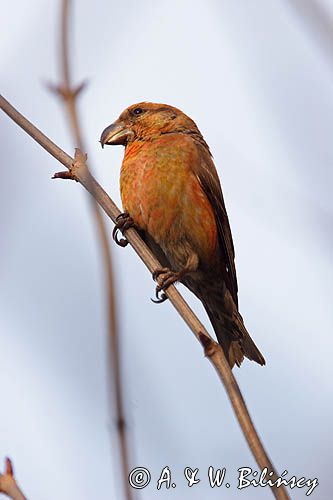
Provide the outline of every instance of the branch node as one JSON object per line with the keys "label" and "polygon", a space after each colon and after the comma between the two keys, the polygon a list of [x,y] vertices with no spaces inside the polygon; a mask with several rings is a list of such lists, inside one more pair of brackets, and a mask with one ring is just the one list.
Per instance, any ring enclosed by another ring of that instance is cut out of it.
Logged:
{"label": "branch node", "polygon": [[127,427],[125,419],[123,417],[119,417],[116,421],[116,426],[119,432],[124,432],[124,431],[126,428]]}
{"label": "branch node", "polygon": [[88,157],[87,154],[82,152],[79,148],[75,148],[74,162],[73,163],[71,168],[71,172],[74,177],[76,178],[80,177],[77,174],[79,170],[89,171],[88,170],[86,163]]}
{"label": "branch node", "polygon": [[63,171],[57,172],[52,176],[52,179],[58,179],[71,180],[75,180],[77,183],[78,181],[70,170],[67,171]]}
{"label": "branch node", "polygon": [[48,89],[62,99],[67,102],[68,101],[75,100],[81,93],[87,85],[88,81],[84,80],[83,82],[72,88],[59,84],[60,85],[55,85],[51,83],[47,83],[46,85]]}
{"label": "branch node", "polygon": [[76,164],[79,166],[78,164],[85,164],[87,160],[88,157],[87,154],[82,152],[79,148],[75,148],[75,152],[73,166]]}
{"label": "branch node", "polygon": [[86,87],[88,83],[88,82],[86,79],[79,84],[72,90],[73,93],[75,98],[79,96],[81,93]]}
{"label": "branch node", "polygon": [[207,335],[200,331],[199,334],[199,339],[202,346],[204,350],[204,353],[206,357],[212,357],[216,351],[216,343]]}
{"label": "branch node", "polygon": [[5,474],[10,476],[13,477],[14,475],[14,471],[12,462],[10,458],[8,457],[6,457],[5,460]]}
{"label": "branch node", "polygon": [[82,152],[79,148],[75,148],[75,153],[74,160],[71,167],[68,171],[62,171],[58,172],[53,175],[52,179],[59,179],[57,178],[68,180],[74,180],[79,183],[79,177],[78,173],[79,169],[83,169],[87,170],[86,162],[87,160],[87,154]]}
{"label": "branch node", "polygon": [[26,498],[23,494],[18,485],[14,477],[13,466],[11,461],[8,457],[5,460],[5,467],[3,475],[0,471],[0,492],[6,495],[12,500],[26,500]]}

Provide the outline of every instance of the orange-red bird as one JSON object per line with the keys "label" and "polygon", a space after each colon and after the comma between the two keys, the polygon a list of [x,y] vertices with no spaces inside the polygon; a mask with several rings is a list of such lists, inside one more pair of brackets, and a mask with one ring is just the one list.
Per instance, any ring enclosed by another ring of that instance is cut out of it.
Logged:
{"label": "orange-red bird", "polygon": [[125,153],[120,176],[121,198],[126,215],[117,227],[123,230],[133,223],[164,267],[158,272],[160,285],[157,290],[163,290],[172,283],[179,281],[189,288],[203,303],[217,336],[231,367],[241,364],[245,356],[264,366],[265,361],[246,329],[238,309],[238,292],[232,236],[218,175],[208,146],[193,120],[178,109],[168,105],[144,102],[128,107],[114,123],[104,130],[101,137],[101,145],[125,145]]}

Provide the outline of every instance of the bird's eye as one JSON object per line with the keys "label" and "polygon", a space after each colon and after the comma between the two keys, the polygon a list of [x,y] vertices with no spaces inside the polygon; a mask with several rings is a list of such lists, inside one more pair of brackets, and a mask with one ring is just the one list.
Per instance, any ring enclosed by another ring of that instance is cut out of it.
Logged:
{"label": "bird's eye", "polygon": [[139,115],[143,113],[143,109],[139,107],[138,107],[134,109],[133,112],[134,115]]}

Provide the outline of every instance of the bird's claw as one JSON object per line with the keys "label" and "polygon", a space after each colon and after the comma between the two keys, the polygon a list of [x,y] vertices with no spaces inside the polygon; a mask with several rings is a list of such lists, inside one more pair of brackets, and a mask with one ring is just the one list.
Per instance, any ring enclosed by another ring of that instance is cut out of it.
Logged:
{"label": "bird's claw", "polygon": [[123,233],[125,231],[131,227],[132,227],[136,226],[133,220],[126,211],[123,213],[119,214],[116,219],[116,223],[113,229],[112,235],[113,239],[118,245],[122,247],[126,247],[128,244],[128,240],[125,238],[118,238],[119,232]]}
{"label": "bird's claw", "polygon": [[158,285],[157,284],[155,291],[155,295],[156,299],[151,299],[151,301],[157,304],[158,304],[162,303],[168,299],[168,298],[164,291],[163,292],[163,288]]}
{"label": "bird's claw", "polygon": [[162,268],[154,271],[152,275],[153,279],[159,281],[159,283],[156,287],[155,292],[156,301],[155,299],[150,299],[155,303],[160,304],[167,300],[167,296],[164,291],[171,285],[178,281],[180,277],[180,273],[172,271],[168,268]]}

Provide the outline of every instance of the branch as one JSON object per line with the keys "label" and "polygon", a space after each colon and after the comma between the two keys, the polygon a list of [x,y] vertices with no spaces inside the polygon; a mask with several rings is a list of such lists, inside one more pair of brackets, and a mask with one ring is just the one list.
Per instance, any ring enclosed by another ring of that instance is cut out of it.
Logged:
{"label": "branch", "polygon": [[0,492],[6,495],[13,500],[27,500],[23,493],[19,487],[14,477],[13,465],[10,459],[6,457],[5,462],[5,470],[4,474],[0,474]]}
{"label": "branch", "polygon": [[[129,445],[123,396],[123,383],[120,362],[119,330],[118,324],[112,261],[108,236],[101,210],[94,198],[90,197],[91,207],[98,231],[100,244],[107,283],[108,339],[108,346],[110,387],[113,388],[114,400],[111,405],[115,407],[116,425],[120,447],[120,457],[123,485],[127,500],[133,499],[132,490],[128,481],[129,467]],[[74,143],[82,151],[87,151],[84,144],[77,106],[77,99],[85,86],[84,82],[74,88],[71,79],[69,48],[69,30],[70,0],[62,0],[61,5],[60,53],[61,83],[56,87],[50,87],[61,99],[64,105]],[[56,173],[55,178],[68,178],[69,172],[65,172],[60,175]]]}
{"label": "branch", "polygon": [[[267,467],[269,471],[273,471],[272,480],[278,477],[255,428],[238,385],[221,348],[212,338],[173,284],[165,292],[177,311],[192,331],[203,347],[206,355],[214,367],[227,392],[237,418],[247,442],[260,469]],[[96,200],[113,222],[120,213],[118,208],[104,190],[90,174],[83,159],[83,155],[77,151],[74,160],[63,151],[16,110],[10,103],[0,96],[0,106],[4,112],[53,156],[67,168],[74,178],[84,186]],[[160,268],[160,264],[138,234],[135,229],[131,228],[126,231],[126,238],[144,263],[151,273]],[[277,500],[287,500],[289,497],[284,486],[277,488],[272,486],[272,492]]]}
{"label": "branch", "polygon": [[313,0],[309,1],[299,0],[286,0],[286,3],[290,5],[302,19],[302,20],[306,27],[310,32],[315,41],[321,45],[322,50],[326,52],[326,57],[328,57],[330,65],[332,64],[333,58],[333,19],[331,14],[323,1]]}

